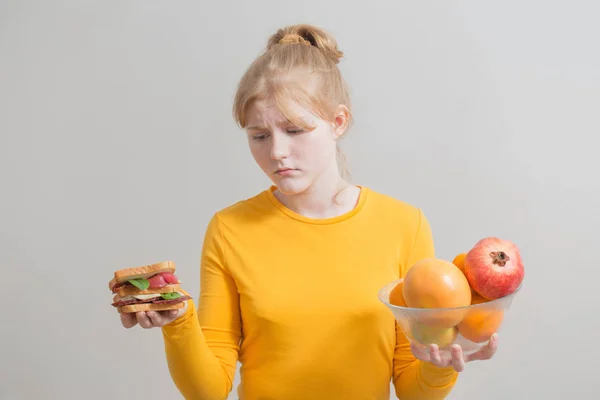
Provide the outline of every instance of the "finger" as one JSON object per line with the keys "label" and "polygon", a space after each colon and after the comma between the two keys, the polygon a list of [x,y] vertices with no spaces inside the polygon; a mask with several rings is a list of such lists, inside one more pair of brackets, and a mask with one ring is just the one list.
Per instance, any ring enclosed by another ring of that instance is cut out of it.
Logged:
{"label": "finger", "polygon": [[122,313],[124,312],[120,313],[121,322],[124,327],[128,329],[134,327],[138,322],[135,315],[131,313]]}
{"label": "finger", "polygon": [[490,343],[489,344],[490,349],[494,354],[497,350],[499,338],[497,333],[494,333],[490,339]]}
{"label": "finger", "polygon": [[411,351],[416,358],[423,361],[430,361],[430,356],[427,351],[424,351],[424,349],[414,341],[411,341],[410,344]]}
{"label": "finger", "polygon": [[484,347],[484,350],[482,356],[485,357],[481,359],[489,359],[493,357],[497,350],[498,344],[498,334],[494,333],[490,339],[488,345]]}
{"label": "finger", "polygon": [[429,350],[431,363],[438,366],[442,366],[442,362],[438,346],[435,344],[431,344]]}
{"label": "finger", "polygon": [[160,312],[163,322],[162,320],[163,325],[165,325],[173,321],[181,315],[182,315],[182,309],[177,309],[175,310],[168,310]]}
{"label": "finger", "polygon": [[162,313],[154,311],[150,311],[146,312],[146,316],[147,315],[154,326],[160,327],[167,323],[169,321],[165,321],[170,317],[163,315],[163,313]]}
{"label": "finger", "polygon": [[167,317],[169,321],[171,321],[175,319],[179,314],[180,310],[176,309],[177,310],[171,310],[167,311]]}
{"label": "finger", "polygon": [[496,352],[498,344],[498,335],[495,333],[489,340],[488,344],[475,353],[471,354],[467,359],[466,362],[477,360],[486,360],[492,358]]}
{"label": "finger", "polygon": [[465,363],[461,346],[457,345],[453,345],[451,350],[452,354],[452,365],[454,369],[458,372],[462,372],[464,369]]}
{"label": "finger", "polygon": [[147,329],[152,328],[153,325],[152,322],[144,311],[140,311],[135,314],[139,323],[142,328]]}

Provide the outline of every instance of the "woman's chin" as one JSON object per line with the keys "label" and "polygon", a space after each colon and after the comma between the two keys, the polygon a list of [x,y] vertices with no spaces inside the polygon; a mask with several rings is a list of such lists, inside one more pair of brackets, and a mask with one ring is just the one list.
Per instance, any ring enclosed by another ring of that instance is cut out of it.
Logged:
{"label": "woman's chin", "polygon": [[274,180],[273,184],[274,183],[280,193],[288,196],[298,194],[303,192],[310,186],[308,182],[303,179],[293,178],[280,178]]}

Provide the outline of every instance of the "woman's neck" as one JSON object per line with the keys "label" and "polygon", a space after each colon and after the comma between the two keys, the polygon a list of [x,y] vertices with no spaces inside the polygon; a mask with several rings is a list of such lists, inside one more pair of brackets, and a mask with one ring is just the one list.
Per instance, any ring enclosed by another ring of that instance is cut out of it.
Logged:
{"label": "woman's neck", "polygon": [[291,195],[286,195],[277,190],[274,193],[277,199],[288,208],[298,214],[311,218],[315,218],[319,219],[336,217],[350,211],[356,206],[360,192],[359,188],[345,180],[337,173],[332,177],[323,176],[303,192]]}

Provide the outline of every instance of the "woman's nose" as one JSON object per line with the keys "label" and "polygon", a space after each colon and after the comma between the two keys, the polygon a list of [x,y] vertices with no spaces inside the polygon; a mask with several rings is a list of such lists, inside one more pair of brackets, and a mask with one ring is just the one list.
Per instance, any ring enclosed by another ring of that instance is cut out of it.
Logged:
{"label": "woman's nose", "polygon": [[288,157],[290,152],[290,138],[283,134],[276,133],[272,135],[271,150],[271,158],[274,160],[279,160]]}

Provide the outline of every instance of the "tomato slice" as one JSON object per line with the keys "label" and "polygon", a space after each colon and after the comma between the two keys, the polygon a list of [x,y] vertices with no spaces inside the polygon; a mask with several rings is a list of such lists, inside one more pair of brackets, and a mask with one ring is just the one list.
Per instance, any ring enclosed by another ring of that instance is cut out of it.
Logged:
{"label": "tomato slice", "polygon": [[155,275],[149,279],[149,288],[159,288],[163,287],[167,285],[167,283],[161,274],[156,274],[158,275]]}
{"label": "tomato slice", "polygon": [[168,284],[175,284],[179,283],[179,281],[177,277],[173,274],[165,272],[160,274]]}

